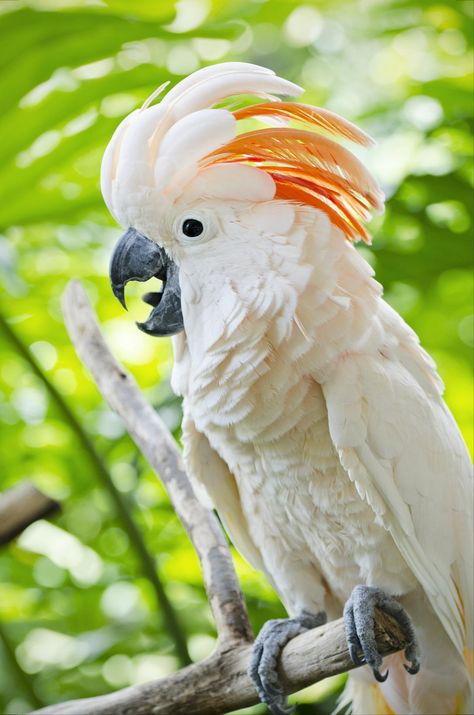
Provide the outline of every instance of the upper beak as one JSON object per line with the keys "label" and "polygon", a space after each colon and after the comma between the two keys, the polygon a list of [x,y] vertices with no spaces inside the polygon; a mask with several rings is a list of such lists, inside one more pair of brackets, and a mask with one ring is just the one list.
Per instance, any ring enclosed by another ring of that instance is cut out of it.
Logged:
{"label": "upper beak", "polygon": [[163,292],[147,293],[143,296],[143,300],[154,307],[149,317],[145,322],[136,324],[142,331],[155,336],[164,336],[176,334],[184,329],[182,316],[178,266],[173,262],[162,248],[130,227],[116,245],[110,262],[110,280],[113,292],[120,302],[126,308],[124,293],[126,283],[132,280],[145,281],[154,276],[163,281]]}

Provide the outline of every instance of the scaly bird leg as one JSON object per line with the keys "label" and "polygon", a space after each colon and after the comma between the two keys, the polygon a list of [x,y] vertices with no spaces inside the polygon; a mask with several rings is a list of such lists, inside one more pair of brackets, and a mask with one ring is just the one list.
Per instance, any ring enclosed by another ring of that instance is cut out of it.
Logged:
{"label": "scaly bird leg", "polygon": [[[350,597],[344,606],[344,620],[347,640],[352,660],[357,666],[367,663],[372,669],[374,676],[378,682],[384,682],[388,676],[388,670],[384,675],[380,671],[382,657],[378,651],[374,630],[374,611],[376,607],[384,611],[396,620],[405,636],[408,644],[405,650],[405,656],[411,665],[403,665],[409,674],[416,674],[420,669],[419,650],[416,635],[411,620],[406,612],[394,597],[387,595],[382,589],[359,585],[354,588]],[[362,650],[363,658],[357,652]]]}
{"label": "scaly bird leg", "polygon": [[274,619],[266,622],[255,641],[249,670],[249,674],[253,681],[261,701],[266,704],[274,715],[289,715],[295,709],[287,706],[287,696],[279,682],[277,669],[279,657],[285,645],[294,637],[305,631],[324,624],[327,620],[324,611],[314,615],[304,611],[301,615],[293,618],[283,619]]}

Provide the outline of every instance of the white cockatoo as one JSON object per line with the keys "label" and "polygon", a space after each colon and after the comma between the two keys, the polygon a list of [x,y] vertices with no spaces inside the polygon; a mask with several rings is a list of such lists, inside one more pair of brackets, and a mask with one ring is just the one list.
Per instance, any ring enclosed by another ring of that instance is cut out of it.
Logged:
{"label": "white cockatoo", "polygon": [[[151,335],[173,335],[174,357],[172,388],[183,397],[183,441],[187,468],[195,483],[204,487],[238,549],[274,586],[291,617],[268,622],[256,640],[250,672],[260,697],[277,714],[287,712],[285,695],[277,682],[275,665],[283,644],[300,631],[344,614],[350,654],[361,667],[350,674],[346,692],[356,714],[437,714],[472,713],[470,698],[472,667],[472,493],[470,460],[459,431],[442,398],[442,384],[433,363],[410,328],[385,301],[372,269],[352,244],[358,239],[370,240],[362,224],[372,210],[382,210],[383,195],[369,172],[334,136],[369,146],[371,139],[351,123],[324,109],[278,99],[276,95],[299,95],[302,89],[255,64],[226,63],[201,69],[180,82],[154,105],[157,93],[119,125],[106,150],[102,167],[102,192],[112,215],[127,231],[115,249],[110,269],[114,293],[123,301],[125,282],[159,277],[164,290],[143,297],[154,309],[140,328]],[[407,636],[407,650],[387,658],[383,666],[373,635],[374,606],[396,616]],[[235,111],[213,107],[228,97],[245,94],[262,100]]]}

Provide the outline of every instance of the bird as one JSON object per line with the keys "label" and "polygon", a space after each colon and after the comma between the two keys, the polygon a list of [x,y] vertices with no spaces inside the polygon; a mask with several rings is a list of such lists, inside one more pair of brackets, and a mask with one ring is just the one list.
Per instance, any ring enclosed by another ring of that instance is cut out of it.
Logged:
{"label": "bird", "polygon": [[[139,328],[151,336],[172,336],[174,361],[170,386],[183,400],[182,438],[186,468],[199,494],[216,509],[236,548],[273,585],[289,617],[267,621],[255,640],[249,672],[259,696],[274,715],[292,712],[276,671],[281,650],[294,635],[343,615],[349,652],[357,668],[350,673],[340,706],[351,704],[354,715],[442,715],[472,712],[473,503],[471,461],[458,428],[443,399],[443,383],[415,333],[384,299],[382,287],[355,243],[372,241],[365,225],[373,213],[383,211],[384,195],[373,175],[346,145],[372,146],[371,138],[351,122],[326,109],[297,101],[304,89],[261,66],[242,62],[226,62],[199,69],[169,89],[164,85],[119,124],[103,155],[100,184],[107,208],[125,231],[112,253],[110,271],[111,289],[124,306],[126,282],[160,279],[162,288],[143,297],[153,310]],[[397,620],[406,638],[406,650],[381,659],[374,636],[374,612],[377,607]]]}

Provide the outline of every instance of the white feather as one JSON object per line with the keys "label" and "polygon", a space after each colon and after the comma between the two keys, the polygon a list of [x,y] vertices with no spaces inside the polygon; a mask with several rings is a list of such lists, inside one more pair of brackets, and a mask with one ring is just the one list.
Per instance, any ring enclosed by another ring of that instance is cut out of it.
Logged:
{"label": "white feather", "polygon": [[160,144],[158,156],[173,155],[178,163],[189,161],[193,162],[229,141],[236,135],[236,121],[231,112],[223,109],[202,109],[193,112],[177,121],[167,133]]}
{"label": "white feather", "polygon": [[118,125],[107,146],[102,161],[100,182],[102,194],[105,202],[112,215],[116,218],[113,204],[112,191],[112,187],[116,172],[119,153],[123,137],[128,127],[133,120],[135,113],[133,112]]}
{"label": "white feather", "polygon": [[[395,661],[383,697],[375,685],[352,687],[357,713],[373,712],[424,713],[436,703],[437,712],[466,696],[467,672],[462,653],[468,642],[462,618],[471,628],[472,529],[470,463],[459,432],[442,401],[434,367],[407,326],[382,300],[380,287],[366,263],[320,212],[292,206],[293,216],[280,213],[288,234],[269,236],[278,215],[270,207],[229,209],[216,201],[215,208],[224,232],[201,247],[199,259],[182,257],[182,279],[200,299],[183,306],[191,375],[186,392],[186,413],[232,473],[238,492],[237,512],[245,519],[246,529],[289,612],[324,608],[338,614],[355,584],[375,585],[399,597],[413,616],[425,653],[422,672],[411,680],[399,661]],[[224,492],[214,501],[219,511],[229,507]],[[446,659],[437,658],[433,643],[446,650]],[[228,525],[239,544],[241,525]],[[218,301],[231,285],[233,300]],[[322,588],[321,573],[328,588]]]}
{"label": "white feather", "polygon": [[212,67],[203,69],[195,73],[178,84],[165,98],[163,104],[175,120],[187,114],[213,105],[227,97],[238,94],[254,94],[258,95],[279,94],[294,96],[301,94],[304,90],[296,84],[280,78],[268,69],[245,63],[223,63]]}
{"label": "white feather", "polygon": [[[374,494],[385,503],[384,525],[392,534],[398,547],[422,585],[448,633],[461,654],[466,646],[459,601],[451,574],[453,565],[460,546],[457,542],[456,521],[460,526],[469,521],[468,510],[463,514],[460,496],[468,497],[467,487],[470,470],[470,462],[455,424],[446,422],[446,412],[439,399],[425,394],[413,376],[398,362],[364,355],[350,355],[337,363],[323,387],[327,403],[331,435],[344,464],[349,449],[355,460],[350,476],[356,482],[363,481],[368,501]],[[341,420],[341,416],[354,400],[360,406],[356,421]],[[431,538],[435,528],[443,536],[444,548],[438,548],[438,539]],[[414,496],[422,508],[413,510]],[[398,427],[392,441],[392,422]],[[365,426],[366,436],[360,433],[361,426]]]}
{"label": "white feather", "polygon": [[272,178],[265,172],[250,166],[234,164],[214,166],[201,170],[187,190],[186,195],[189,200],[212,198],[219,199],[224,199],[236,201],[251,201],[256,203],[270,201],[275,196],[275,184]]}
{"label": "white feather", "polygon": [[[149,105],[166,84],[153,93],[140,110],[136,110],[119,125],[105,152],[101,175],[101,189],[108,207],[116,219],[124,225],[139,221],[138,229],[151,233],[151,238],[158,238],[153,223],[157,212],[151,212],[147,203],[151,201],[155,206],[173,203],[197,172],[200,159],[235,137],[236,121],[230,111],[209,108],[232,94],[255,94],[272,99],[274,94],[298,95],[303,91],[300,87],[276,76],[271,70],[247,63],[224,63],[199,70],[180,82],[157,105]],[[270,196],[271,178],[260,177],[261,194]]]}
{"label": "white feather", "polygon": [[[193,484],[203,503],[207,506],[217,506],[222,517],[233,535],[235,545],[248,561],[258,569],[263,569],[263,562],[260,554],[251,537],[249,527],[241,508],[238,490],[235,479],[227,465],[211,447],[207,439],[203,434],[199,433],[185,408],[185,417],[183,421],[183,434],[185,446],[184,458],[188,473],[193,477]],[[204,486],[205,492],[201,491]]]}

